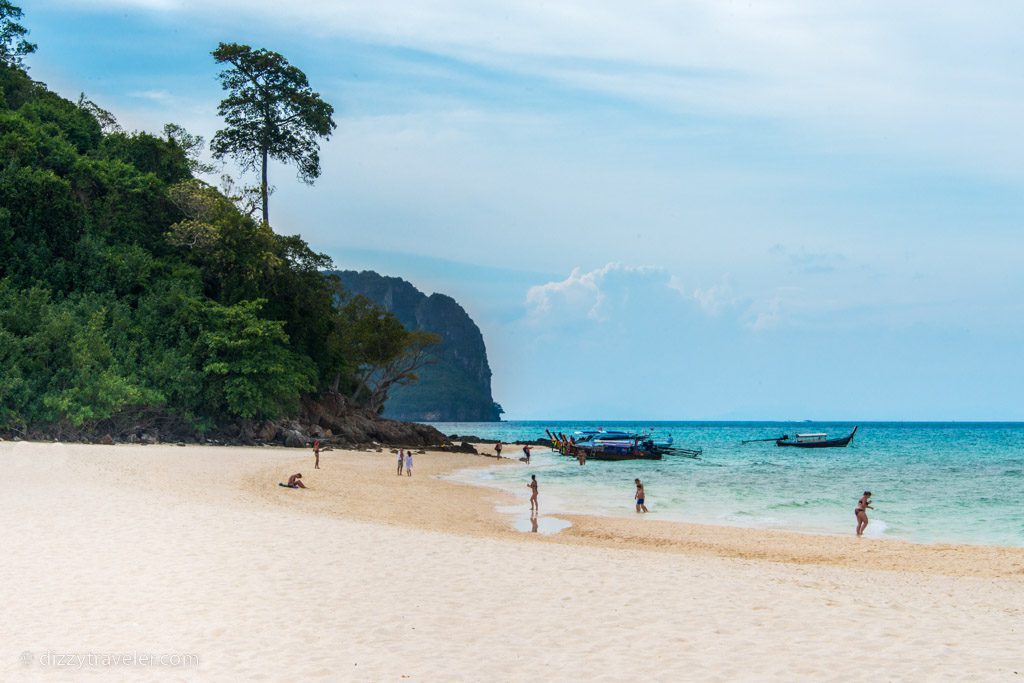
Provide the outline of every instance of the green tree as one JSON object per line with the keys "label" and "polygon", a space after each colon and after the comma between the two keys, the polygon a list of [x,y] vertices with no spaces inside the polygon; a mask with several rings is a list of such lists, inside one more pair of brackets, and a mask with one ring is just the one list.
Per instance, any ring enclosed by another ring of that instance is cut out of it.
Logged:
{"label": "green tree", "polygon": [[[386,311],[362,296],[355,296],[346,301],[339,309],[340,357],[344,358],[346,365],[344,369],[352,378],[354,386],[351,393],[354,399],[375,412],[382,410],[392,388],[417,381],[417,370],[436,361],[427,352],[441,340],[433,333],[422,331],[408,331],[392,313]],[[338,377],[333,382],[338,385]]]}
{"label": "green tree", "polygon": [[201,156],[205,146],[205,139],[201,136],[191,134],[181,126],[173,123],[164,124],[163,131],[168,142],[180,148],[188,161],[188,167],[192,174],[212,174],[216,169],[213,165],[202,161]]}
{"label": "green tree", "polygon": [[37,46],[24,39],[28,32],[18,21],[23,17],[23,11],[8,0],[0,0],[0,62],[10,65],[21,66],[23,57],[36,51]]}
{"label": "green tree", "polygon": [[259,316],[265,300],[242,301],[232,307],[208,303],[205,310],[209,318],[198,342],[198,350],[203,362],[202,369],[209,381],[210,402],[229,415],[243,419],[272,417],[292,413],[298,409],[301,393],[312,390],[315,385],[315,369],[309,360],[288,351],[288,337],[281,321],[265,320]]}
{"label": "green tree", "polygon": [[268,160],[272,158],[285,163],[295,163],[298,168],[298,178],[311,185],[321,173],[318,142],[320,138],[328,139],[335,126],[332,106],[324,101],[309,85],[306,75],[278,53],[235,43],[221,43],[212,54],[216,62],[228,65],[219,75],[222,86],[229,94],[219,105],[218,114],[224,118],[227,127],[216,132],[210,146],[217,158],[233,157],[248,171],[259,167],[263,222],[269,224]]}

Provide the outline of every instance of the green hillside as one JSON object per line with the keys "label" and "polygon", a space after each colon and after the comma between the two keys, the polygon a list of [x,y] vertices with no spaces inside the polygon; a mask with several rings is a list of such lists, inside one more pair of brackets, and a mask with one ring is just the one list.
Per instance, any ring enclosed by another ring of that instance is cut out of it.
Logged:
{"label": "green hillside", "polygon": [[361,306],[336,309],[337,283],[320,273],[332,264],[298,237],[279,235],[237,208],[231,199],[193,177],[195,140],[176,127],[168,127],[165,135],[120,132],[107,114],[85,99],[68,101],[35,82],[17,64],[0,62],[0,366],[0,433],[74,438],[152,426],[200,432],[247,421],[276,419],[297,413],[301,397],[335,389],[359,403],[374,369],[405,350],[404,330],[386,312]]}

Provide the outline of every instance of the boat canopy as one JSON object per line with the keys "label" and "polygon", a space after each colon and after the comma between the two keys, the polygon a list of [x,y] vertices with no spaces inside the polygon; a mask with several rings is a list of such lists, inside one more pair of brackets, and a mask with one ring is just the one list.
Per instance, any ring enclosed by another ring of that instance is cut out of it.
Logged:
{"label": "boat canopy", "polygon": [[796,436],[796,441],[801,442],[812,442],[823,441],[827,439],[827,434],[823,433],[809,433],[801,434],[797,433]]}

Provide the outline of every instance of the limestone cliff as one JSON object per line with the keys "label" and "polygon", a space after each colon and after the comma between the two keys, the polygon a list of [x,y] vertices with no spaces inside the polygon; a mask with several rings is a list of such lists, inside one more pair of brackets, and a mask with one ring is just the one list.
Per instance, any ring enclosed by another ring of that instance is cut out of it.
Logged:
{"label": "limestone cliff", "polygon": [[402,420],[435,421],[499,421],[502,410],[491,396],[491,374],[483,338],[479,329],[463,308],[452,297],[435,293],[428,297],[402,278],[382,276],[372,271],[338,271],[339,276],[346,291],[352,294],[361,294],[394,314],[408,330],[425,330],[439,335],[443,341],[434,350],[435,363],[419,371],[420,381],[393,390],[385,406],[384,417]]}

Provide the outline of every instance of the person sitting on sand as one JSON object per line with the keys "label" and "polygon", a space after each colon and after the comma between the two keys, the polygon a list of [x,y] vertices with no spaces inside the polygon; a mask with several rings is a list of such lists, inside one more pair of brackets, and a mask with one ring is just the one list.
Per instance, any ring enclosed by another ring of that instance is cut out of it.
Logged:
{"label": "person sitting on sand", "polygon": [[531,475],[531,480],[527,485],[532,491],[530,499],[531,510],[539,510],[538,501],[538,484],[536,479],[536,475]]}
{"label": "person sitting on sand", "polygon": [[503,442],[499,441],[494,445],[494,450],[497,458],[501,458],[502,443]]}
{"label": "person sitting on sand", "polygon": [[290,488],[300,488],[304,489],[307,488],[301,480],[303,474],[297,473],[290,476],[287,484],[279,483],[279,486]]}
{"label": "person sitting on sand", "polygon": [[399,448],[397,459],[397,476],[401,476],[403,472],[404,454],[404,450]]}
{"label": "person sitting on sand", "polygon": [[315,459],[315,464],[314,469],[320,469],[319,461],[320,457],[320,443],[319,439],[315,439],[313,443],[313,448]]}
{"label": "person sitting on sand", "polygon": [[406,452],[404,464],[407,476],[411,477],[413,472],[413,455],[411,450]]}
{"label": "person sitting on sand", "polygon": [[861,537],[869,522],[866,509],[873,509],[870,503],[870,498],[872,494],[870,491],[865,491],[858,503],[855,509],[855,515],[857,520],[856,535]]}
{"label": "person sitting on sand", "polygon": [[645,505],[645,494],[644,487],[640,479],[636,478],[635,481],[636,487],[635,500],[637,513],[643,512],[644,513],[649,512]]}

